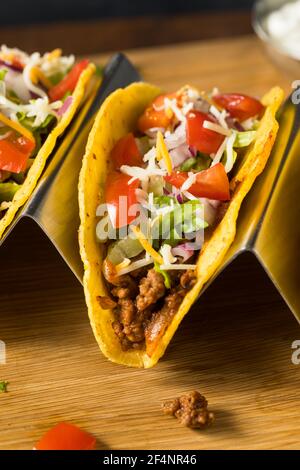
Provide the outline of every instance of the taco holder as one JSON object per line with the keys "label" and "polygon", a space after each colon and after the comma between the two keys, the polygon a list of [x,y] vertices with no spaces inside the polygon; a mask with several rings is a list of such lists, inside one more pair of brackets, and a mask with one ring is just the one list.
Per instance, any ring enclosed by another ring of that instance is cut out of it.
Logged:
{"label": "taco holder", "polygon": [[[297,319],[300,323],[300,290],[297,283],[300,278],[300,263],[297,256],[300,243],[300,224],[297,197],[300,192],[300,165],[297,160],[300,149],[300,108],[289,99],[281,109],[279,117],[280,128],[271,156],[266,167],[243,202],[238,218],[236,237],[220,267],[205,288],[235,259],[245,251],[253,253],[262,266]],[[2,244],[21,218],[28,217],[36,222],[49,238],[78,279],[82,282],[83,268],[79,253],[77,236],[79,223],[77,189],[81,158],[84,153],[87,136],[91,128],[95,113],[106,97],[114,90],[141,79],[139,73],[123,54],[116,54],[105,68],[103,82],[82,107],[64,137],[56,147],[55,151],[32,195],[5,234],[0,244]]]}

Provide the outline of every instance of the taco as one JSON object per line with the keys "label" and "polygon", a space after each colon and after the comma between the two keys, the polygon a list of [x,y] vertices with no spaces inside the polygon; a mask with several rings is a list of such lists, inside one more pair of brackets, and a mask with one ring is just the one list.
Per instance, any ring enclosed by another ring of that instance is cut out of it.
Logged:
{"label": "taco", "polygon": [[0,240],[6,228],[13,220],[18,210],[27,200],[32,192],[55,145],[57,139],[66,129],[83,99],[89,83],[95,71],[95,66],[85,59],[76,64],[73,55],[63,57],[60,49],[41,55],[36,52],[30,55],[18,49],[7,47],[3,45],[0,51]]}
{"label": "taco", "polygon": [[243,94],[224,94],[215,89],[210,93],[201,93],[191,86],[185,86],[175,93],[164,94],[156,87],[146,83],[135,83],[110,95],[101,107],[88,140],[79,182],[79,198],[81,223],[79,233],[80,251],[84,266],[84,288],[91,325],[102,352],[112,361],[130,366],[147,368],[155,365],[164,352],[182,319],[198,297],[201,290],[220,265],[235,236],[237,218],[241,203],[267,162],[278,128],[275,114],[283,98],[283,91],[277,87],[270,90],[261,101]]}

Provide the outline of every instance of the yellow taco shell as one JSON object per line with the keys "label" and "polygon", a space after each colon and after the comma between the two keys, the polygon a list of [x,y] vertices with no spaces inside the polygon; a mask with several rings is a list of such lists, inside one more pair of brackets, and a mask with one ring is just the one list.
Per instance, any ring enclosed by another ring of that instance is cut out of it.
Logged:
{"label": "yellow taco shell", "polygon": [[236,231],[236,223],[240,207],[244,198],[252,186],[256,178],[263,170],[271,151],[278,129],[276,113],[283,99],[283,91],[278,87],[274,87],[263,97],[262,102],[266,107],[254,141],[249,148],[237,173],[231,181],[232,196],[223,218],[204,245],[198,258],[196,271],[197,275],[196,283],[183,300],[178,311],[165,331],[162,332],[158,345],[151,352],[151,356],[142,350],[123,351],[119,341],[112,328],[114,317],[112,310],[103,310],[96,297],[108,295],[102,272],[102,265],[105,254],[105,246],[96,240],[96,227],[98,220],[96,213],[97,206],[104,201],[104,189],[106,176],[110,168],[110,153],[116,141],[127,133],[135,130],[138,118],[145,108],[161,91],[156,87],[146,83],[134,83],[126,88],[117,90],[106,99],[99,111],[88,139],[79,181],[79,201],[81,225],[79,231],[80,252],[84,267],[84,288],[89,317],[94,334],[103,353],[111,361],[129,366],[150,368],[155,365],[164,352],[180,323],[198,297],[203,287],[217,270],[234,239]]}
{"label": "yellow taco shell", "polygon": [[41,175],[46,164],[47,160],[54,148],[57,140],[63,133],[69,125],[81,103],[88,85],[95,71],[95,65],[91,63],[83,71],[80,76],[75,89],[72,94],[73,100],[68,110],[65,112],[60,121],[52,130],[47,137],[44,143],[37,154],[24,182],[20,188],[15,194],[14,197],[4,215],[0,220],[0,240],[8,226],[10,225],[19,209],[23,206],[30,196],[34,189]]}

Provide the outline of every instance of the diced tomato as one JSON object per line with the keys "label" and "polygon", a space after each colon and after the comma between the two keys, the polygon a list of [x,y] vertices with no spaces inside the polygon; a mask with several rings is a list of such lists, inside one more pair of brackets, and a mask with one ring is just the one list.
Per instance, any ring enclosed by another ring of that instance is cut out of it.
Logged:
{"label": "diced tomato", "polygon": [[115,171],[109,173],[106,181],[105,194],[105,199],[109,216],[112,224],[115,229],[130,224],[137,216],[133,211],[133,205],[137,204],[136,190],[139,186],[140,182],[139,180],[135,180],[129,184],[131,177],[122,173]]}
{"label": "diced tomato", "polygon": [[35,142],[28,139],[24,136],[19,136],[15,131],[11,131],[8,137],[4,139],[0,140],[0,170],[4,170],[9,171],[15,173],[19,173],[26,170],[27,162],[35,146]]}
{"label": "diced tomato", "polygon": [[[198,173],[197,172],[196,181],[188,190],[188,192],[197,197],[201,197],[218,200],[225,201],[230,199],[229,182],[225,169],[222,163],[219,163],[211,167]],[[171,175],[165,176],[165,180],[169,183],[180,189],[188,177],[187,172],[173,171]]]}
{"label": "diced tomato", "polygon": [[111,153],[111,157],[113,162],[116,169],[119,169],[122,165],[139,166],[143,163],[143,158],[139,150],[134,137],[132,133],[130,133],[118,140],[113,149]]}
{"label": "diced tomato", "polygon": [[93,436],[86,432],[82,430],[78,427],[69,423],[61,422],[47,432],[35,446],[36,450],[94,450],[96,442],[96,440]]}
{"label": "diced tomato", "polygon": [[170,94],[165,94],[157,96],[149,107],[147,107],[143,114],[140,117],[138,121],[138,129],[143,133],[151,128],[162,128],[166,129],[172,121],[173,117],[168,115],[164,109],[160,109],[164,104],[164,100],[166,97],[170,99],[176,98],[176,93],[168,93]]}
{"label": "diced tomato", "polygon": [[89,59],[85,59],[74,65],[68,74],[56,85],[49,90],[49,96],[52,101],[61,100],[68,91],[72,93],[83,70],[87,67],[89,63]]}
{"label": "diced tomato", "polygon": [[152,105],[154,108],[159,108],[163,106],[164,106],[164,102],[165,98],[172,100],[177,98],[177,93],[175,92],[172,93],[162,94],[156,97],[153,102]]}
{"label": "diced tomato", "polygon": [[249,118],[256,116],[260,116],[263,112],[264,108],[260,101],[247,95],[234,93],[228,93],[224,94],[217,94],[212,98],[215,103],[221,107],[226,109],[232,117],[236,118],[240,121],[243,121]]}
{"label": "diced tomato", "polygon": [[194,147],[199,151],[207,154],[216,153],[218,149],[224,140],[225,136],[209,129],[204,128],[203,125],[204,121],[208,121],[216,123],[216,120],[211,116],[205,113],[198,111],[192,110],[187,115],[186,129],[187,137],[187,142],[190,147]]}

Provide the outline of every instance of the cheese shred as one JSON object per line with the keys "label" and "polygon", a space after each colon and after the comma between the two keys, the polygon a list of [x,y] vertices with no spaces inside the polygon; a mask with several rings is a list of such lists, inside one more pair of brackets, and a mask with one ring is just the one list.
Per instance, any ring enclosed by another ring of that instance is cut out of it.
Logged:
{"label": "cheese shred", "polygon": [[157,133],[156,150],[156,157],[159,162],[163,157],[165,163],[168,174],[170,175],[172,172],[173,167],[171,158],[170,156],[166,145],[162,134],[159,130]]}
{"label": "cheese shred", "polygon": [[161,255],[154,249],[141,231],[138,227],[132,225],[131,229],[145,250],[153,259],[155,261],[160,264],[163,264],[163,259]]}
{"label": "cheese shred", "polygon": [[2,122],[9,127],[10,127],[15,130],[19,133],[25,136],[25,137],[33,142],[35,142],[35,139],[33,135],[29,130],[24,127],[18,122],[13,121],[0,112],[0,121]]}

